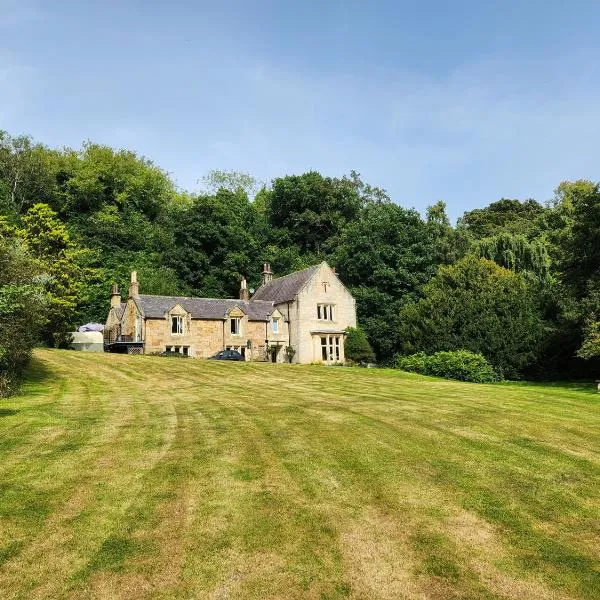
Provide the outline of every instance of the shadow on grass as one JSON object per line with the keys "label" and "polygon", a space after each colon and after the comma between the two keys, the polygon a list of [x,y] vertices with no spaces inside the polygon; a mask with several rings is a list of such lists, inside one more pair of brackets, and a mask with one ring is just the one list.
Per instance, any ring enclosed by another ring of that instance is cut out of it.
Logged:
{"label": "shadow on grass", "polygon": [[23,383],[38,384],[46,383],[56,379],[55,375],[44,362],[33,356],[24,374]]}
{"label": "shadow on grass", "polygon": [[535,381],[528,380],[524,381],[503,381],[500,385],[519,387],[539,388],[552,389],[568,392],[580,392],[596,396],[600,399],[600,394],[598,394],[597,383],[590,381],[575,381],[571,382],[561,381]]}
{"label": "shadow on grass", "polygon": [[[41,393],[46,389],[48,384],[57,380],[57,376],[43,361],[33,356],[21,377],[15,380],[16,386],[9,398],[31,393]],[[5,408],[0,408],[0,416],[9,416],[17,411],[13,409]]]}
{"label": "shadow on grass", "polygon": [[0,418],[3,417],[12,416],[18,413],[19,411],[14,409],[2,408],[0,408]]}

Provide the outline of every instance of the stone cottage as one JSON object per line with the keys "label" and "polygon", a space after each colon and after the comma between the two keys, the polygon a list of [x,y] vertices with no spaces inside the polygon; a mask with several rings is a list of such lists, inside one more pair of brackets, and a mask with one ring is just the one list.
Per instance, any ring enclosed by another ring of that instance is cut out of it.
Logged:
{"label": "stone cottage", "polygon": [[207,358],[224,349],[236,349],[248,360],[286,361],[286,347],[293,348],[293,362],[304,363],[318,362],[335,363],[344,361],[344,339],[346,327],[356,327],[355,300],[331,267],[324,263],[278,278],[274,278],[269,264],[263,264],[262,284],[251,297],[245,279],[241,281],[239,299],[219,299],[166,296],[140,295],[136,272],[132,273],[127,302],[123,302],[116,286],[113,286],[111,304],[105,327],[105,347],[107,351],[135,354],[175,351],[191,357]]}

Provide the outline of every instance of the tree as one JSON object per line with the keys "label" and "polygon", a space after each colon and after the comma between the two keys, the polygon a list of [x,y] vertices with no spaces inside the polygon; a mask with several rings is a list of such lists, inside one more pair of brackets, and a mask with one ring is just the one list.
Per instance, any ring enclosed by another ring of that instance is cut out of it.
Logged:
{"label": "tree", "polygon": [[523,276],[503,268],[489,260],[468,255],[454,265],[441,267],[439,271],[424,288],[424,299],[404,307],[400,315],[400,332],[404,353],[409,354],[420,350],[430,354],[440,351],[467,350],[484,355],[500,373],[507,377],[517,377],[521,370],[534,360],[544,332],[544,325],[536,300]]}
{"label": "tree", "polygon": [[544,215],[547,209],[533,199],[522,201],[504,198],[481,209],[476,209],[466,212],[458,221],[458,228],[468,231],[473,238],[480,239],[493,236],[502,233],[520,234],[530,238],[537,236],[542,226]]}
{"label": "tree", "polygon": [[364,207],[370,204],[384,204],[391,203],[391,199],[386,190],[363,182],[358,172],[352,170],[349,177],[345,176],[341,179],[350,181],[356,190],[361,201],[361,205]]}
{"label": "tree", "polygon": [[265,188],[265,182],[260,181],[253,176],[247,173],[230,170],[212,170],[205,176],[201,178],[206,188],[205,192],[208,194],[215,194],[220,190],[225,190],[234,193],[241,192],[245,194],[250,198],[254,198],[260,190]]}
{"label": "tree", "polygon": [[94,270],[98,275],[85,286],[86,297],[78,311],[79,320],[84,323],[91,322],[104,322],[107,314],[107,303],[112,283],[116,283],[123,297],[127,295],[131,272],[136,270],[140,284],[141,293],[145,294],[175,296],[190,296],[194,294],[182,280],[177,272],[164,264],[165,258],[162,253],[133,250],[116,250],[100,258],[94,252],[85,263],[86,267]]}
{"label": "tree", "polygon": [[35,204],[41,202],[56,206],[60,201],[62,191],[61,184],[64,172],[68,171],[71,154],[68,150],[62,152],[50,149],[40,144],[35,144],[28,136],[21,136],[13,137],[4,131],[0,131],[0,212],[21,214]]}
{"label": "tree", "polygon": [[527,274],[536,282],[545,287],[550,283],[550,260],[546,245],[543,241],[539,240],[528,241],[525,236],[506,233],[502,233],[495,236],[480,240],[474,247],[475,252],[478,256],[492,260],[501,266],[514,272]]}
{"label": "tree", "polygon": [[340,234],[345,225],[357,218],[361,205],[361,199],[354,184],[348,179],[332,179],[313,171],[297,176],[288,176],[274,180],[272,189],[268,196],[266,209],[267,217],[271,226],[285,231],[288,242],[297,245],[302,252],[323,252],[328,241]]}
{"label": "tree", "polygon": [[344,346],[344,352],[347,359],[355,363],[359,363],[363,362],[368,363],[375,361],[375,355],[363,329],[359,327],[355,328],[350,327],[346,329],[346,336]]}
{"label": "tree", "polygon": [[436,271],[434,246],[431,231],[416,211],[402,208],[395,204],[372,204],[365,207],[356,221],[349,223],[339,237],[331,258],[345,283],[350,286],[357,302],[358,319],[366,331],[369,340],[380,360],[389,360],[398,349],[398,315],[402,305],[419,298],[423,286]]}
{"label": "tree", "polygon": [[584,332],[584,340],[580,348],[577,353],[579,357],[586,359],[594,358],[600,356],[600,321],[595,318],[591,318],[586,325]]}
{"label": "tree", "polygon": [[435,262],[438,264],[450,264],[463,257],[469,249],[470,245],[470,241],[468,233],[463,229],[456,229],[452,227],[446,212],[446,205],[443,201],[439,201],[427,208],[426,221],[435,249]]}
{"label": "tree", "polygon": [[199,295],[211,297],[235,297],[239,290],[240,278],[258,271],[258,247],[252,235],[254,214],[246,194],[242,192],[233,193],[226,190],[220,190],[215,196],[199,195],[190,207],[173,216],[178,222],[174,236],[175,248],[168,253],[167,264],[175,270],[186,285],[194,290]]}
{"label": "tree", "polygon": [[589,280],[600,276],[600,185],[588,181],[581,180],[573,183],[562,182],[557,191],[558,201],[564,212],[568,212],[569,217],[559,241],[561,256],[559,260],[559,266],[562,281],[571,287],[574,294],[579,297],[585,295]]}
{"label": "tree", "polygon": [[358,220],[348,224],[339,239],[333,255],[333,259],[345,282],[351,286],[368,286],[397,297],[417,294],[423,284],[433,275],[436,269],[433,242],[430,232],[418,213],[414,210],[405,209],[395,204],[368,205],[361,213]]}
{"label": "tree", "polygon": [[98,144],[86,143],[79,157],[75,171],[66,183],[67,198],[63,210],[73,216],[92,213],[112,204],[122,211],[129,209],[140,213],[151,219],[156,218],[175,193],[174,186],[167,174],[148,160],[137,156],[134,152],[126,150],[117,150]]}
{"label": "tree", "polygon": [[[570,317],[571,321],[578,324],[578,331],[580,335],[578,341],[579,346],[576,353],[577,357],[587,360],[600,358],[600,277],[595,277],[589,279],[584,298],[577,299],[572,296],[563,301],[566,314]],[[596,359],[594,366],[597,370],[598,362]]]}
{"label": "tree", "polygon": [[39,277],[38,267],[35,262],[26,252],[24,247],[16,239],[0,234],[0,398],[14,391],[19,376],[29,361],[32,349],[37,341],[40,330],[45,321],[45,306],[42,282]]}
{"label": "tree", "polygon": [[75,327],[79,308],[86,298],[86,286],[94,275],[93,271],[85,266],[85,258],[88,252],[78,247],[71,239],[65,225],[58,218],[56,214],[47,204],[35,204],[22,218],[22,228],[17,231],[18,237],[23,240],[24,246],[36,262],[40,271],[45,274],[44,286],[46,307],[46,320],[42,332],[42,338],[48,344],[59,347],[65,346],[69,341],[69,334]]}

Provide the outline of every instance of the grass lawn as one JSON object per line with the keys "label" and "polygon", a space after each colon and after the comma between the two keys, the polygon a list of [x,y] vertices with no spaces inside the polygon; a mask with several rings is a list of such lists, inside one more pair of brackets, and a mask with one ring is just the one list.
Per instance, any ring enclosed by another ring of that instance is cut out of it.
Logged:
{"label": "grass lawn", "polygon": [[262,364],[243,364],[38,350],[22,395],[0,403],[0,598],[200,598],[525,599],[600,598],[600,396],[590,387],[502,384],[490,386],[449,382],[391,371]]}

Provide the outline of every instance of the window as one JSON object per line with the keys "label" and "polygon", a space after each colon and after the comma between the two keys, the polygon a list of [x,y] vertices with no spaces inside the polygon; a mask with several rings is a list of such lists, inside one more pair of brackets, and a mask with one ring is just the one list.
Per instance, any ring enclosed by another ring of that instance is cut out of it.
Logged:
{"label": "window", "polygon": [[334,319],[334,305],[330,304],[317,304],[317,316],[318,320],[333,321]]}
{"label": "window", "polygon": [[183,334],[184,330],[184,320],[182,316],[171,316],[171,334]]}
{"label": "window", "polygon": [[272,330],[274,334],[278,334],[279,332],[279,318],[273,318],[272,323]]}
{"label": "window", "polygon": [[239,318],[231,318],[230,322],[231,324],[231,334],[234,335],[241,335],[241,319]]}
{"label": "window", "polygon": [[341,355],[341,340],[340,336],[324,336],[320,338],[321,342],[321,346],[322,362],[339,362]]}
{"label": "window", "polygon": [[184,355],[185,356],[190,356],[190,347],[188,346],[181,346],[176,345],[172,346],[167,346],[165,347],[165,351],[170,352],[176,352]]}

